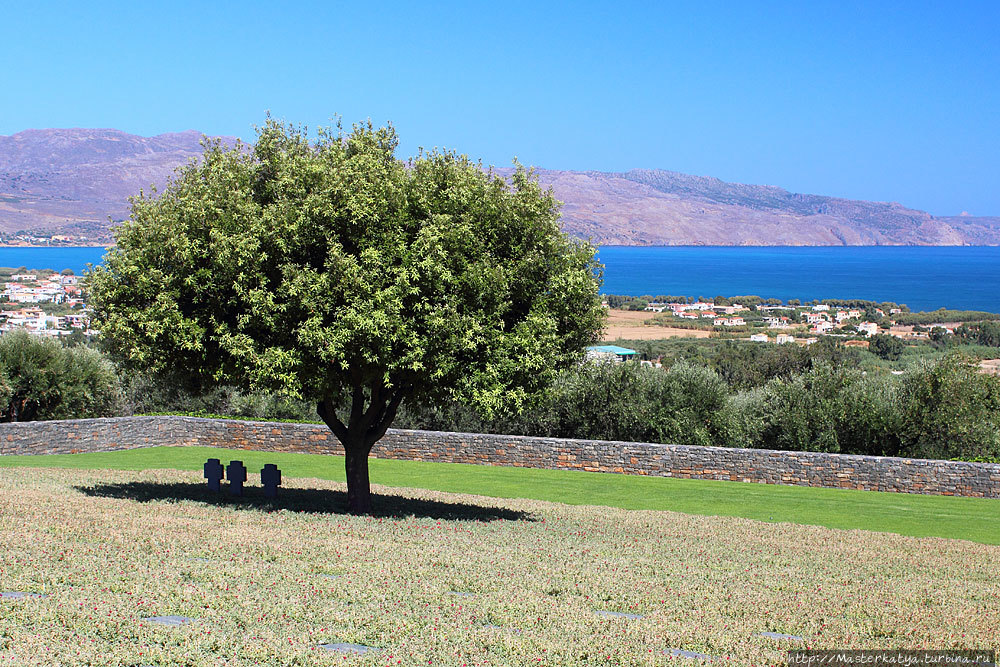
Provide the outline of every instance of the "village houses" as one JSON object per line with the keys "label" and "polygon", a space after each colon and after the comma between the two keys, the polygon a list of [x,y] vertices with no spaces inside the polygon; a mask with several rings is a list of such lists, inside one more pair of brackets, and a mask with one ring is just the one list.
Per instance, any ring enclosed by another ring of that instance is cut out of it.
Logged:
{"label": "village houses", "polygon": [[[74,275],[52,274],[40,279],[38,274],[32,273],[12,274],[10,281],[6,283],[0,296],[7,303],[31,305],[29,307],[5,311],[0,311],[0,331],[23,329],[36,334],[53,335],[67,334],[73,329],[88,330],[89,314],[82,299],[82,288],[79,283],[80,279]],[[70,314],[53,315],[47,314],[39,304],[49,304],[81,309]]]}

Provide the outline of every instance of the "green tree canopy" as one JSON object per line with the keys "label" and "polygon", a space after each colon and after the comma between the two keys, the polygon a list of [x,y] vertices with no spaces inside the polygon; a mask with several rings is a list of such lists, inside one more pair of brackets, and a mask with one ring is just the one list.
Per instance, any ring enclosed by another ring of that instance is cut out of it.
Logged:
{"label": "green tree canopy", "polygon": [[897,337],[887,334],[879,334],[870,337],[869,349],[872,353],[881,358],[886,360],[895,361],[900,359],[906,345]]}
{"label": "green tree canopy", "polygon": [[604,323],[598,293],[601,272],[592,246],[567,238],[558,227],[558,202],[520,165],[508,181],[453,152],[430,152],[404,163],[396,159],[397,136],[392,127],[321,130],[312,144],[303,130],[268,119],[253,147],[207,142],[203,160],[180,171],[163,193],[134,198],[131,219],[116,230],[116,246],[90,276],[95,320],[109,351],[126,366],[202,386],[226,383],[277,390],[316,402],[318,411],[345,448],[350,510],[370,511],[367,454],[389,427],[402,401],[424,404],[455,398],[489,414],[522,409],[596,338]]}

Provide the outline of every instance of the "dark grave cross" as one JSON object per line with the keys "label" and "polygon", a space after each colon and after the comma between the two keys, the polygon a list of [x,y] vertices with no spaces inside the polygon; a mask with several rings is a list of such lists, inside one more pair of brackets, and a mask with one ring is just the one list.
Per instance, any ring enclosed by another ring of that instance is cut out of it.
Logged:
{"label": "dark grave cross", "polygon": [[224,475],[224,469],[219,459],[211,458],[204,464],[204,476],[207,480],[209,491],[221,491],[220,482]]}
{"label": "dark grave cross", "polygon": [[275,498],[277,494],[277,489],[281,482],[281,472],[275,464],[266,464],[261,471],[261,480],[265,497],[270,498]]}
{"label": "dark grave cross", "polygon": [[243,496],[243,485],[247,478],[247,470],[241,461],[235,460],[230,462],[226,469],[226,476],[230,483],[230,494],[236,496]]}

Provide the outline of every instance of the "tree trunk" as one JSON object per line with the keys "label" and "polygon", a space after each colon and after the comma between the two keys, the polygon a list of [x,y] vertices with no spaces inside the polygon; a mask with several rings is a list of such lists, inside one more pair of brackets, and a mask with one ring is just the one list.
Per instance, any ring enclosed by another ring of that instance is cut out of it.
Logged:
{"label": "tree trunk", "polygon": [[345,460],[346,478],[348,490],[348,509],[351,514],[360,515],[369,514],[372,508],[368,461],[369,449],[360,444],[350,447],[345,444]]}
{"label": "tree trunk", "polygon": [[336,415],[336,407],[331,399],[320,401],[317,406],[318,413],[344,447],[346,476],[348,491],[348,511],[353,514],[370,514],[372,507],[368,463],[368,457],[375,443],[382,438],[394,418],[405,393],[399,390],[391,392],[385,391],[382,383],[372,387],[370,392],[371,400],[368,409],[364,409],[365,393],[361,386],[355,389],[352,399],[351,414],[346,424]]}

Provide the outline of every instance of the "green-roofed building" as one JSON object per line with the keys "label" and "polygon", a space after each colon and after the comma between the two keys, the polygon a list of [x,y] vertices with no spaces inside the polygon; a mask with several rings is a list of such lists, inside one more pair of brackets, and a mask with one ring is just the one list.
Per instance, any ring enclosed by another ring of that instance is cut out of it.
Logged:
{"label": "green-roofed building", "polygon": [[614,345],[602,345],[598,346],[590,346],[586,348],[587,359],[597,361],[608,361],[621,362],[630,360],[636,358],[637,352],[634,350]]}

